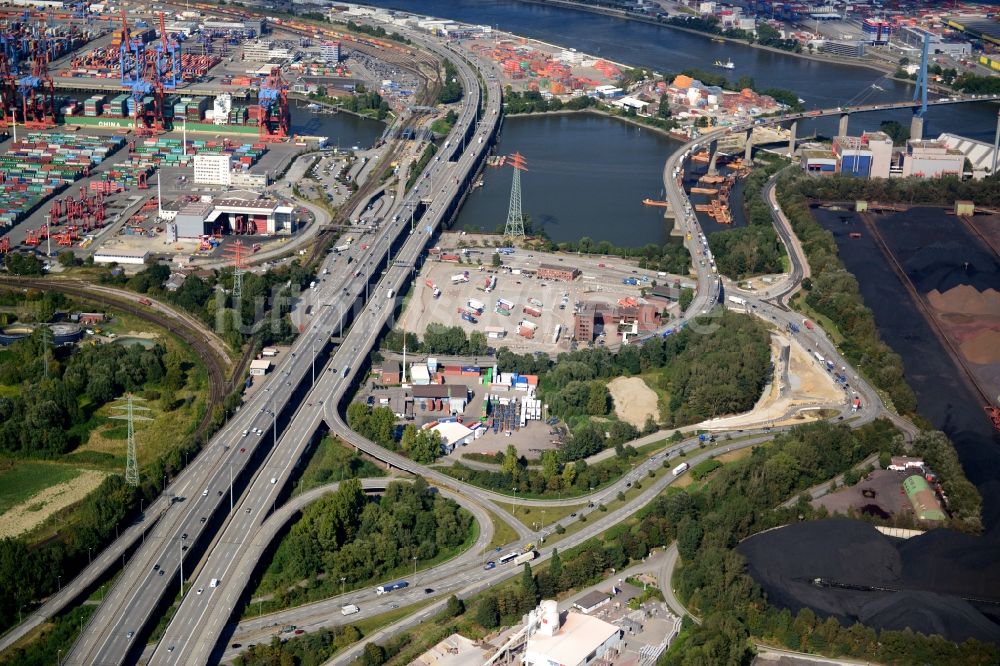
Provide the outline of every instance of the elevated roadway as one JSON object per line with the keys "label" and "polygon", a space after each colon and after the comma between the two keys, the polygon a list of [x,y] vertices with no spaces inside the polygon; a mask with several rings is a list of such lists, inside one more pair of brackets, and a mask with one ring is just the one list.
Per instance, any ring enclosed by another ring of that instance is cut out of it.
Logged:
{"label": "elevated roadway", "polygon": [[[265,469],[288,470],[298,461],[299,449],[279,446],[279,432],[300,413],[307,422],[296,426],[296,433],[305,433],[317,412],[299,399],[312,383],[314,369],[343,389],[355,378],[358,362],[372,346],[395,301],[385,296],[389,289],[400,291],[431,235],[422,232],[424,225],[435,229],[454,213],[456,194],[469,183],[489,145],[500,119],[500,87],[494,81],[483,113],[480,109],[480,87],[474,71],[455,54],[447,53],[457,64],[466,93],[458,120],[450,136],[451,147],[428,169],[425,186],[442,190],[420,219],[420,229],[410,234],[409,221],[400,218],[383,224],[367,251],[352,250],[352,262],[331,254],[323,265],[330,271],[307,296],[319,306],[283,362],[283,367],[243,407],[194,462],[168,487],[168,495],[185,499],[168,503],[168,509],[91,619],[65,661],[69,664],[122,664],[141,652],[139,640],[151,617],[168,601],[167,593],[176,589],[182,553],[195,559],[208,547],[212,536],[229,520],[230,486],[235,496],[246,490],[246,500],[262,507],[273,494]],[[330,335],[360,317],[365,317],[334,356],[333,366],[326,366],[331,349]],[[392,265],[380,279],[380,259],[395,252],[409,268]],[[179,541],[190,543],[189,551],[180,551]],[[421,207],[414,191],[410,197],[415,208]],[[376,284],[378,293],[374,295],[369,285]],[[363,305],[373,296],[370,310]],[[433,48],[446,54],[436,43]]]}

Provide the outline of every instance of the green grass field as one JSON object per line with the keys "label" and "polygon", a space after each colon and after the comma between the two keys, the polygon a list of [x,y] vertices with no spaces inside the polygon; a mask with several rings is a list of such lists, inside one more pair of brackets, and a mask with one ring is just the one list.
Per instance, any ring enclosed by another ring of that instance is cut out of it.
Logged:
{"label": "green grass field", "polygon": [[79,475],[80,471],[72,467],[56,464],[37,462],[15,462],[9,461],[5,463],[0,462],[0,514],[27,500],[45,488],[69,481]]}

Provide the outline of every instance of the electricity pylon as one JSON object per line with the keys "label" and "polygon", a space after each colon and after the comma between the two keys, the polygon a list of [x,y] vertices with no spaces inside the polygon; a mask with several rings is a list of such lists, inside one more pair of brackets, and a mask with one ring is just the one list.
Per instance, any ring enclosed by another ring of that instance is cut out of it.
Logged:
{"label": "electricity pylon", "polygon": [[149,421],[153,420],[142,413],[151,411],[146,407],[134,404],[136,402],[145,402],[145,399],[137,397],[129,392],[124,398],[124,403],[112,406],[111,410],[121,410],[110,418],[127,421],[127,459],[125,476],[127,484],[138,487],[139,482],[134,425],[135,421]]}

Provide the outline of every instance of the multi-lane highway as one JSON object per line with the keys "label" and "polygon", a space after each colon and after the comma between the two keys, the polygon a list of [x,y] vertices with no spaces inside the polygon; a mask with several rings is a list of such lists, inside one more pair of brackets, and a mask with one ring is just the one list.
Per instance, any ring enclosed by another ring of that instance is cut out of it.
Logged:
{"label": "multi-lane highway", "polygon": [[[91,619],[65,662],[70,664],[121,663],[141,650],[136,641],[179,578],[182,558],[202,552],[223,523],[234,523],[230,514],[230,485],[249,485],[243,501],[254,503],[259,510],[240,514],[239,523],[249,533],[270,508],[319,422],[319,410],[298,399],[301,388],[312,382],[313,367],[323,373],[324,385],[333,383],[341,393],[352,382],[359,362],[373,345],[395,302],[385,294],[399,291],[409,277],[429,237],[424,227],[436,228],[453,212],[450,203],[467,184],[487,149],[499,119],[500,88],[494,80],[488,88],[485,112],[480,111],[480,88],[475,71],[459,57],[435,43],[427,43],[431,49],[450,56],[457,66],[466,94],[446,152],[428,168],[423,186],[397,205],[421,209],[420,196],[434,197],[415,232],[410,233],[409,220],[400,216],[384,222],[367,250],[354,250],[353,262],[331,255],[323,265],[327,273],[309,296],[319,306],[279,370],[282,374],[271,377],[264,390],[257,392],[186,470],[174,480],[166,492],[173,499],[157,525]],[[323,372],[331,334],[353,320],[358,323]],[[381,262],[402,239],[402,246],[386,274],[379,280]],[[279,440],[279,427],[286,419],[292,423],[289,436]],[[333,392],[313,391],[313,395],[329,395]],[[181,623],[188,614],[178,613]]]}

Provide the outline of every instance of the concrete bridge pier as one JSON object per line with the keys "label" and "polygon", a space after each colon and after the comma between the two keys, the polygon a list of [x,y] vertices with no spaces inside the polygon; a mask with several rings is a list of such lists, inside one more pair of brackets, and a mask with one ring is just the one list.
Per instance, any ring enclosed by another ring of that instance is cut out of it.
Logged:
{"label": "concrete bridge pier", "polygon": [[745,145],[744,162],[748,163],[752,160],[753,137],[753,128],[747,130],[746,137]]}
{"label": "concrete bridge pier", "polygon": [[797,121],[793,120],[789,128],[789,142],[788,146],[789,150],[789,156],[795,155],[794,154],[796,146],[797,130]]}
{"label": "concrete bridge pier", "polygon": [[718,140],[712,140],[709,145],[708,149],[709,153],[709,158],[708,175],[717,175]]}
{"label": "concrete bridge pier", "polygon": [[910,140],[922,140],[923,136],[924,118],[920,115],[915,113],[912,117],[910,131]]}
{"label": "concrete bridge pier", "polygon": [[838,136],[847,136],[848,130],[849,119],[850,113],[842,113],[839,120]]}

